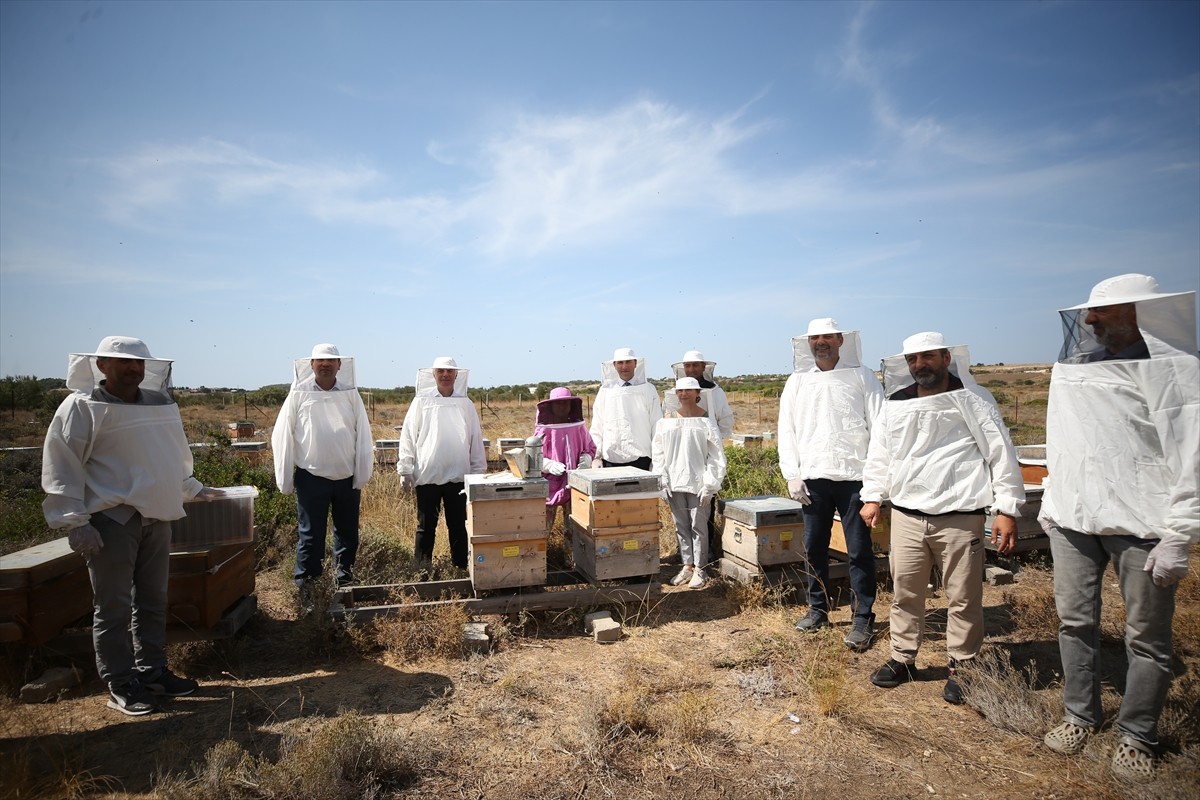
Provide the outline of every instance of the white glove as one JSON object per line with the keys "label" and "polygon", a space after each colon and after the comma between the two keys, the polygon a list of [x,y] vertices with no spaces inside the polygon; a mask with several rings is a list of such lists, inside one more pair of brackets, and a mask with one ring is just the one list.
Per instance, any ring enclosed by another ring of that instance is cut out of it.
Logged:
{"label": "white glove", "polygon": [[790,497],[794,500],[799,502],[803,505],[807,505],[811,503],[811,499],[806,485],[804,481],[800,479],[794,479],[787,482]]}
{"label": "white glove", "polygon": [[413,491],[414,483],[413,476],[409,474],[400,474],[400,490],[405,493]]}
{"label": "white glove", "polygon": [[1188,574],[1188,553],[1191,543],[1188,537],[1176,534],[1168,534],[1155,545],[1147,557],[1144,570],[1151,573],[1154,584],[1160,587],[1168,587],[1178,582]]}
{"label": "white glove", "polygon": [[586,453],[581,453],[578,461],[577,468],[580,469],[585,469],[592,468],[593,464],[592,456]]}
{"label": "white glove", "polygon": [[597,468],[595,469],[603,468],[604,464],[601,458],[595,457],[591,463],[591,468]]}
{"label": "white glove", "polygon": [[542,472],[550,475],[557,476],[564,474],[566,468],[564,463],[551,459],[543,459],[542,468]]}
{"label": "white glove", "polygon": [[664,474],[659,476],[659,483],[663,498],[668,501],[672,498],[672,492],[669,485],[669,481],[666,475]]}
{"label": "white glove", "polygon": [[698,497],[699,503],[702,507],[707,505],[711,500],[715,496],[716,492],[708,487],[705,487],[700,490]]}
{"label": "white glove", "polygon": [[86,524],[68,531],[68,542],[71,549],[86,558],[97,553],[103,546],[102,538],[98,530],[90,524]]}

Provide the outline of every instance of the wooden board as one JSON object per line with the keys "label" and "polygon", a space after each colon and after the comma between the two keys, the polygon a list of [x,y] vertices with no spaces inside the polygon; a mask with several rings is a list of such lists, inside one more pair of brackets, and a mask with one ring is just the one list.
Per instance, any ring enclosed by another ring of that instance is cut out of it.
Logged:
{"label": "wooden board", "polygon": [[582,527],[572,518],[569,523],[571,535],[573,556],[576,569],[593,581],[607,580],[656,574],[659,570],[659,541],[660,527],[657,520],[651,525],[629,526],[609,532],[589,530]]}
{"label": "wooden board", "polygon": [[80,568],[86,569],[86,565],[82,557],[70,549],[66,536],[0,557],[0,589],[28,589],[35,585]]}
{"label": "wooden board", "polygon": [[475,537],[470,540],[470,555],[468,568],[473,588],[478,591],[527,586],[539,586],[545,583],[547,571],[547,543],[544,534],[536,537],[508,538],[501,535],[490,537]]}
{"label": "wooden board", "polygon": [[215,625],[226,611],[243,597],[253,594],[255,586],[255,556],[253,548],[245,548],[216,567],[200,572],[171,574],[168,586],[168,624],[182,624],[205,628]]}
{"label": "wooden board", "polygon": [[65,627],[84,619],[90,620],[93,608],[90,578],[86,565],[57,575],[27,589],[0,589],[0,623],[4,624],[0,632],[0,641],[18,641],[32,645],[42,644],[60,633]]}
{"label": "wooden board", "polygon": [[482,535],[536,532],[544,534],[546,525],[545,497],[467,502],[467,531],[470,536]]}
{"label": "wooden board", "polygon": [[804,527],[802,522],[790,525],[777,525],[757,528],[726,518],[722,538],[722,550],[749,564],[759,566],[772,566],[797,562],[805,559],[803,540]]}
{"label": "wooden board", "polygon": [[636,499],[622,499],[618,496],[593,497],[577,489],[571,488],[571,519],[584,529],[594,533],[609,529],[655,524],[659,523],[659,501],[657,497],[647,497]]}

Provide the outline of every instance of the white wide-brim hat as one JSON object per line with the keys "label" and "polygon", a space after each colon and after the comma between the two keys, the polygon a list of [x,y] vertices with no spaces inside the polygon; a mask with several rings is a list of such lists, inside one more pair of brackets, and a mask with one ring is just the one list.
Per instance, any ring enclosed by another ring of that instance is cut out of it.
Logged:
{"label": "white wide-brim hat", "polygon": [[843,334],[847,332],[842,330],[834,318],[817,318],[810,321],[805,336],[812,336],[824,334]]}
{"label": "white wide-brim hat", "polygon": [[639,357],[637,356],[632,348],[617,348],[614,352],[613,356],[611,360],[614,361],[639,360]]}
{"label": "white wide-brim hat", "polygon": [[1178,296],[1187,292],[1161,293],[1156,279],[1151,276],[1134,273],[1129,273],[1106,279],[1095,285],[1092,289],[1087,302],[1064,309],[1064,311],[1083,310],[1091,308]]}
{"label": "white wide-brim hat", "polygon": [[161,361],[172,361],[172,359],[153,357],[145,343],[141,340],[133,337],[121,336],[109,336],[102,339],[95,352],[74,354],[81,356],[101,358],[114,358]]}
{"label": "white wide-brim hat", "polygon": [[933,350],[951,349],[963,345],[950,345],[946,343],[943,334],[939,332],[921,332],[907,337],[903,342],[902,351],[899,355],[903,356]]}
{"label": "white wide-brim hat", "polygon": [[462,368],[457,365],[456,360],[452,357],[442,356],[434,359],[431,369],[451,369],[458,370]]}
{"label": "white wide-brim hat", "polygon": [[339,360],[342,358],[336,345],[329,343],[322,343],[314,346],[310,357],[312,359],[335,359]]}
{"label": "white wide-brim hat", "polygon": [[700,390],[701,387],[697,379],[689,377],[684,377],[682,378],[678,378],[675,383],[675,390],[690,389]]}
{"label": "white wide-brim hat", "polygon": [[709,366],[715,366],[715,361],[711,361],[705,358],[702,352],[697,350],[688,350],[679,361],[671,366],[678,368],[686,363],[697,362],[701,362]]}

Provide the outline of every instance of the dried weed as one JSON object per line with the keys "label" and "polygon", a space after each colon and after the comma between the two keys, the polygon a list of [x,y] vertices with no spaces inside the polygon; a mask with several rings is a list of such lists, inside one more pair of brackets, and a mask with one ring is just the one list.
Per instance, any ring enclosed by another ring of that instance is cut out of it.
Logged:
{"label": "dried weed", "polygon": [[960,666],[965,701],[994,726],[1039,740],[1061,717],[1061,703],[1048,697],[1046,693],[1039,691],[1036,664],[1031,663],[1021,670],[1013,667],[1009,652],[1002,648],[992,648],[984,651],[976,658]]}

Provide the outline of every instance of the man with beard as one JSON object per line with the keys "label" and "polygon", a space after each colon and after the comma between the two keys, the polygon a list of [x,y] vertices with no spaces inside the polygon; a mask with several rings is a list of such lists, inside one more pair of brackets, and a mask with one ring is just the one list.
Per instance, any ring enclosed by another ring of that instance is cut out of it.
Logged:
{"label": "man with beard", "polygon": [[997,512],[991,539],[1001,553],[1011,552],[1016,542],[1015,519],[1024,501],[1024,486],[1016,453],[1000,414],[990,396],[976,384],[969,371],[969,355],[965,346],[947,346],[941,333],[922,332],[905,339],[902,353],[884,360],[884,384],[887,397],[872,429],[861,493],[863,521],[872,528],[878,520],[882,500],[892,501],[890,561],[894,588],[890,617],[891,658],[870,676],[874,685],[889,689],[914,679],[916,658],[923,634],[927,585],[933,562],[940,565],[948,601],[946,638],[950,673],[942,697],[954,705],[964,701],[956,667],[978,655],[984,639],[982,589],[984,520],[990,506]]}
{"label": "man with beard", "polygon": [[1114,725],[1118,738],[1110,768],[1119,777],[1142,780],[1153,776],[1159,721],[1172,678],[1172,625],[1177,584],[1188,573],[1189,550],[1200,537],[1200,363],[1197,358],[1195,292],[1163,293],[1150,275],[1126,274],[1104,280],[1093,288],[1087,302],[1061,311],[1065,340],[1051,378],[1046,427],[1048,475],[1039,519],[1049,538],[1054,564],[1054,586],[1063,672],[1064,720],[1043,738],[1047,748],[1066,755],[1078,754],[1105,719],[1101,701],[1100,600],[1108,564],[1112,564],[1124,604],[1127,665],[1124,670],[1124,692]]}

